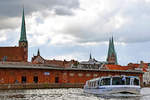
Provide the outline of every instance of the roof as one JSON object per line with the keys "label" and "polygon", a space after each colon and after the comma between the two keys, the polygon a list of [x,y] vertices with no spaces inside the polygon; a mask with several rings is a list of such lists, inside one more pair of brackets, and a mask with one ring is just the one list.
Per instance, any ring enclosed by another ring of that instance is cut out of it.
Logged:
{"label": "roof", "polygon": [[92,60],[92,58],[87,61],[83,61],[79,63],[82,64],[84,64],[82,65],[86,64],[90,65],[88,64],[92,65],[96,64],[99,65],[103,63],[107,63],[106,62],[98,61],[93,58]]}
{"label": "roof", "polygon": [[57,67],[71,67],[72,64],[76,64],[78,62],[74,60],[69,61],[63,60],[65,61],[59,60],[54,60],[56,59],[50,60],[45,59],[38,54],[36,55],[38,56],[33,56],[32,59],[32,63],[34,64],[38,64],[51,65]]}
{"label": "roof", "polygon": [[59,67],[72,67],[70,66],[76,62],[76,61],[73,60],[69,61],[63,60],[65,61],[59,60],[54,60],[56,59],[52,60],[45,60],[45,64],[48,64],[53,65]]}
{"label": "roof", "polygon": [[106,69],[111,70],[130,70],[132,69],[128,66],[126,66],[116,65],[107,64],[105,65]]}
{"label": "roof", "polygon": [[130,63],[127,65],[135,69],[140,69],[144,72],[147,72],[148,67],[148,63],[144,63],[142,62],[139,64],[134,63]]}
{"label": "roof", "polygon": [[0,61],[17,61],[15,62],[20,61],[24,61],[24,49],[20,47],[0,47]]}
{"label": "roof", "polygon": [[149,63],[135,64],[130,63],[129,65],[128,63],[128,66],[115,65],[107,64],[105,66],[106,69],[111,70],[140,70],[144,72],[147,72],[148,64]]}
{"label": "roof", "polygon": [[69,70],[73,71],[71,70],[78,71],[97,71],[95,72],[99,71],[98,72],[104,71],[115,72],[123,72],[127,73],[125,72],[130,73],[136,73],[143,74],[143,72],[142,71],[130,70],[131,71],[123,70],[113,70],[99,69],[101,70],[95,69],[86,69],[72,68],[63,68],[65,67],[58,68],[54,66],[50,66],[38,65],[34,64],[24,65],[18,65],[20,64],[16,65],[4,64],[0,64],[0,69],[44,69],[59,70]]}
{"label": "roof", "polygon": [[20,40],[18,41],[22,42],[27,41],[26,34],[26,29],[25,22],[24,11],[24,7],[23,9],[22,20],[21,33]]}
{"label": "roof", "polygon": [[45,59],[39,55],[35,56],[33,56],[32,59],[32,63],[35,64],[41,64],[45,62]]}

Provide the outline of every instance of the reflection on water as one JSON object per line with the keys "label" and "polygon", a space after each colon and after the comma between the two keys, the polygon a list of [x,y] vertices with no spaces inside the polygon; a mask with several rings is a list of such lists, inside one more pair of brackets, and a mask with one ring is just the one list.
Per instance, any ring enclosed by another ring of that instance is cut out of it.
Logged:
{"label": "reflection on water", "polygon": [[124,95],[118,94],[114,96],[115,95],[104,95],[106,96],[102,95],[98,95],[100,96],[96,95],[88,94],[83,92],[83,89],[75,89],[71,88],[73,89],[43,89],[27,90],[1,90],[0,93],[0,100],[150,100],[150,88],[143,88],[141,91],[141,95]]}

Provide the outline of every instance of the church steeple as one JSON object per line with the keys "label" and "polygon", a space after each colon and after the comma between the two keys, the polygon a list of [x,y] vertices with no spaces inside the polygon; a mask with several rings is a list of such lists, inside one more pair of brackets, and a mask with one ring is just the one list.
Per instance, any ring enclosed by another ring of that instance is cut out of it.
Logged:
{"label": "church steeple", "polygon": [[26,36],[26,32],[25,19],[24,12],[24,8],[23,8],[22,21],[21,30],[21,34],[19,42],[26,42],[27,40]]}
{"label": "church steeple", "polygon": [[107,60],[108,64],[118,64],[117,61],[117,56],[115,51],[114,44],[113,37],[109,39],[109,46]]}
{"label": "church steeple", "polygon": [[38,48],[37,56],[40,56],[40,52]]}
{"label": "church steeple", "polygon": [[90,58],[88,59],[92,59],[92,56],[90,52]]}
{"label": "church steeple", "polygon": [[22,47],[27,48],[28,47],[28,43],[26,35],[26,31],[25,20],[24,12],[24,8],[23,7],[22,19],[21,32],[21,34],[19,42],[19,47]]}
{"label": "church steeple", "polygon": [[22,19],[21,32],[21,34],[19,42],[19,46],[20,48],[24,48],[24,61],[27,61],[28,57],[28,43],[26,35],[26,31],[25,20],[24,12],[24,8],[23,7]]}

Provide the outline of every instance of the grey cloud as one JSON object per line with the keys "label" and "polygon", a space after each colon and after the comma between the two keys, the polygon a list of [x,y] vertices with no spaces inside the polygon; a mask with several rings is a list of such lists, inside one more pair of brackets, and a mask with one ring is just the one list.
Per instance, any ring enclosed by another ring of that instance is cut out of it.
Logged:
{"label": "grey cloud", "polygon": [[27,14],[31,13],[35,11],[39,11],[42,10],[47,9],[51,10],[58,6],[60,6],[68,8],[68,9],[73,8],[77,8],[79,7],[79,3],[78,0],[44,0],[46,1],[40,0],[0,0],[0,16],[9,16],[11,17],[21,15],[19,12],[23,9],[21,9],[23,6],[24,5],[26,13]]}
{"label": "grey cloud", "polygon": [[54,10],[57,16],[58,15],[63,15],[61,16],[66,15],[74,15],[72,11],[69,9],[65,7],[58,7],[54,9]]}
{"label": "grey cloud", "polygon": [[[18,23],[16,22],[12,23],[14,22],[10,19],[17,17],[21,17],[22,13],[22,8],[24,4],[25,11],[25,15],[30,15],[32,12],[39,11],[39,12],[45,10],[51,10],[55,11],[55,14],[63,16],[61,15],[73,15],[73,11],[72,13],[71,9],[74,9],[79,7],[79,3],[78,0],[0,0],[0,17],[4,17],[1,19],[0,18],[0,22],[1,26],[0,29],[12,28],[16,28],[16,27]],[[10,23],[11,23],[11,25],[7,24]],[[61,8],[63,9],[58,9]],[[8,22],[7,20],[8,18]]]}
{"label": "grey cloud", "polygon": [[0,29],[12,29],[18,27],[20,23],[18,20],[20,18],[16,17],[11,17],[13,18],[5,17],[0,17]]}

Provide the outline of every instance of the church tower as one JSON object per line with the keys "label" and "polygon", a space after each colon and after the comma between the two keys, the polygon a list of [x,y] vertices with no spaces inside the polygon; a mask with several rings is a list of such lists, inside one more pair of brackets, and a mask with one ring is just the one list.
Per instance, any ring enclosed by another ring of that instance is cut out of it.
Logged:
{"label": "church tower", "polygon": [[24,48],[24,61],[26,61],[27,63],[28,55],[28,43],[26,35],[26,31],[25,20],[24,12],[24,8],[23,7],[22,21],[21,30],[21,34],[19,42],[19,46],[20,48]]}
{"label": "church tower", "polygon": [[110,64],[117,65],[118,64],[117,59],[117,57],[114,46],[113,36],[109,41],[109,46],[107,59],[107,63]]}
{"label": "church tower", "polygon": [[40,56],[40,50],[38,48],[37,56]]}
{"label": "church tower", "polygon": [[89,60],[92,59],[92,56],[90,52],[90,56]]}

